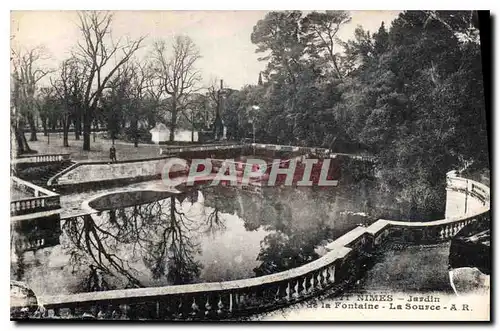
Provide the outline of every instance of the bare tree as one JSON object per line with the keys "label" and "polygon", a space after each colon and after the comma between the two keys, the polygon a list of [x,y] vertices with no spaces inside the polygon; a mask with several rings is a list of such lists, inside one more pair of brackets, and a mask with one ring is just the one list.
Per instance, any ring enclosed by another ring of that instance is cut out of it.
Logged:
{"label": "bare tree", "polygon": [[169,59],[167,56],[167,49],[165,41],[158,41],[154,43],[153,57],[157,75],[156,79],[160,87],[161,93],[165,93],[170,97],[171,103],[170,135],[169,140],[173,141],[177,123],[178,113],[186,109],[186,104],[189,100],[188,96],[198,90],[197,85],[201,79],[199,71],[195,67],[195,62],[201,58],[198,49],[192,40],[186,36],[176,36],[173,48],[173,54]]}
{"label": "bare tree", "polygon": [[63,146],[68,148],[68,134],[71,118],[81,117],[81,112],[83,97],[82,92],[85,73],[78,64],[78,60],[75,58],[70,58],[62,62],[60,70],[59,78],[55,81],[51,79],[51,84],[56,94],[58,101],[58,103],[61,107],[60,119],[63,127]]}
{"label": "bare tree", "polygon": [[119,68],[129,61],[133,54],[140,48],[141,44],[145,37],[141,37],[137,40],[130,40],[124,41],[121,39],[115,42],[111,36],[111,26],[113,15],[107,12],[93,11],[79,12],[80,23],[79,28],[83,38],[83,42],[78,42],[75,54],[83,65],[86,73],[82,110],[83,114],[83,150],[90,150],[90,141],[91,125],[100,100],[109,80],[113,77]]}
{"label": "bare tree", "polygon": [[147,96],[148,80],[151,73],[150,66],[146,63],[132,62],[129,67],[130,77],[130,89],[129,94],[131,102],[128,115],[130,120],[130,123],[133,134],[134,146],[138,148],[138,143],[139,119],[142,115],[146,115],[144,102]]}
{"label": "bare tree", "polygon": [[37,89],[37,85],[41,79],[52,71],[40,66],[40,61],[48,58],[44,46],[40,46],[26,50],[12,50],[11,60],[12,68],[11,77],[12,81],[11,86],[11,95],[12,99],[11,110],[11,126],[16,137],[17,151],[20,153],[31,151],[24,135],[24,126],[27,121],[30,126],[31,135],[30,141],[37,141],[36,132],[35,117],[36,109],[35,96]]}

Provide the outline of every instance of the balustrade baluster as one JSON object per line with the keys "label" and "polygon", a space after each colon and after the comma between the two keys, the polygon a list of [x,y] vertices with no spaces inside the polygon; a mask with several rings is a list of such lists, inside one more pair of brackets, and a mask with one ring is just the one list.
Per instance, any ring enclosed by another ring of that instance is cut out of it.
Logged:
{"label": "balustrade baluster", "polygon": [[231,291],[229,294],[229,312],[232,313],[233,311],[233,294]]}
{"label": "balustrade baluster", "polygon": [[102,309],[99,309],[97,315],[97,319],[99,320],[103,320],[107,319],[106,315],[106,311]]}
{"label": "balustrade baluster", "polygon": [[239,298],[240,296],[238,292],[233,292],[233,306],[234,308],[232,309],[238,310],[240,306],[240,298]]}
{"label": "balustrade baluster", "polygon": [[209,301],[210,297],[208,294],[207,299],[205,306],[205,316],[209,316],[211,312],[211,308],[212,308]]}
{"label": "balustrade baluster", "polygon": [[245,293],[240,294],[242,295],[238,295],[238,304],[241,308],[246,302],[246,297]]}
{"label": "balustrade baluster", "polygon": [[335,265],[333,264],[328,268],[330,268],[329,273],[329,279],[330,283],[334,283],[335,281]]}
{"label": "balustrade baluster", "polygon": [[310,293],[314,292],[315,288],[315,277],[314,273],[311,273],[310,285],[309,292]]}
{"label": "balustrade baluster", "polygon": [[276,302],[280,301],[281,297],[280,299],[280,285],[278,284],[276,293],[275,294],[275,300]]}
{"label": "balustrade baluster", "polygon": [[328,268],[325,268],[321,271],[322,275],[322,279],[324,288],[325,287],[328,285],[328,279],[329,281],[328,275],[329,277],[328,272]]}
{"label": "balustrade baluster", "polygon": [[183,311],[182,313],[183,305],[182,298],[179,299],[178,311],[177,316],[178,318],[182,318],[183,316]]}
{"label": "balustrade baluster", "polygon": [[317,280],[317,285],[319,289],[322,289],[323,285],[322,287],[322,275],[321,271],[318,271],[317,274],[316,278]]}
{"label": "balustrade baluster", "polygon": [[307,280],[307,275],[304,275],[304,278],[302,286],[303,288],[303,293],[306,294],[308,293],[307,284],[308,283]]}
{"label": "balustrade baluster", "polygon": [[223,312],[224,305],[222,301],[222,294],[219,294],[219,301],[217,306],[218,306],[217,314],[222,315],[224,311]]}
{"label": "balustrade baluster", "polygon": [[60,318],[61,316],[60,312],[60,308],[55,308],[53,309],[54,315],[55,318]]}
{"label": "balustrade baluster", "polygon": [[300,280],[298,279],[297,278],[296,283],[293,289],[294,291],[293,296],[296,300],[299,296],[299,284]]}
{"label": "balustrade baluster", "polygon": [[191,311],[191,316],[196,317],[198,315],[199,311],[199,307],[196,303],[196,299],[197,298],[193,297],[193,302],[191,306],[192,312]]}
{"label": "balustrade baluster", "polygon": [[291,299],[291,292],[290,283],[288,280],[287,284],[286,293],[287,300],[290,301]]}

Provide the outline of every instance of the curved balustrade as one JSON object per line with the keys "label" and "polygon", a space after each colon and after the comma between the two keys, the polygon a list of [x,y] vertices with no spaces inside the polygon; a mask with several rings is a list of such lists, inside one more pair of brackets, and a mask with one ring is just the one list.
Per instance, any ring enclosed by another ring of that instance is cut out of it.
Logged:
{"label": "curved balustrade", "polygon": [[47,210],[60,209],[60,197],[58,194],[29,182],[23,180],[13,176],[11,176],[11,186],[15,189],[22,191],[33,196],[31,197],[11,201],[10,207],[11,216],[33,213]]}
{"label": "curved balustrade", "polygon": [[[75,316],[85,313],[90,313],[95,317],[106,319],[118,316],[125,316],[131,319],[221,319],[250,314],[254,312],[278,308],[310,297],[329,289],[339,293],[349,284],[359,278],[370,263],[370,253],[374,252],[380,245],[393,240],[402,240],[408,243],[433,243],[450,239],[464,226],[475,221],[489,221],[489,187],[471,180],[456,177],[448,179],[448,189],[464,192],[483,202],[483,206],[467,216],[426,222],[410,222],[386,220],[379,220],[367,227],[360,226],[347,233],[327,246],[329,252],[320,258],[300,267],[274,274],[241,280],[147,288],[106,291],[47,297],[42,300],[45,307],[49,309],[51,316]],[[89,213],[78,217],[93,217]]]}

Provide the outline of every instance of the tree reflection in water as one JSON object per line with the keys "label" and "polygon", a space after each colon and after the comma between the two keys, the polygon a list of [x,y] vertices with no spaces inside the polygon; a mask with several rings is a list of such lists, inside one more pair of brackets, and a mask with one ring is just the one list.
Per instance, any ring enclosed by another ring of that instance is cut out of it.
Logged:
{"label": "tree reflection in water", "polygon": [[153,279],[158,279],[165,276],[170,284],[183,284],[193,282],[199,275],[201,266],[199,262],[195,261],[194,256],[199,253],[199,245],[194,242],[191,237],[198,231],[201,225],[199,220],[193,220],[182,208],[180,201],[173,196],[163,200],[131,207],[104,211],[97,218],[85,217],[83,222],[79,219],[69,220],[62,226],[70,241],[69,249],[74,270],[88,264],[88,260],[109,276],[122,275],[126,280],[126,287],[143,287],[140,277],[141,272],[134,267],[141,261],[150,271]]}
{"label": "tree reflection in water", "polygon": [[[235,230],[226,225],[230,217],[239,217],[246,231],[264,231],[260,239],[260,251],[254,255],[244,255],[254,261],[245,275],[238,271],[238,277],[250,277],[252,268],[255,276],[279,272],[305,264],[319,257],[318,247],[358,225],[351,221],[339,221],[339,209],[335,193],[322,191],[311,188],[265,189],[262,194],[245,192],[234,188],[207,187],[188,190],[179,194],[153,202],[124,208],[103,211],[98,217],[66,221],[64,228],[70,242],[67,246],[73,267],[81,270],[90,264],[97,266],[105,276],[119,278],[125,281],[115,287],[136,287],[191,283],[201,281],[200,276],[203,266],[198,259],[202,256],[201,245],[207,235],[216,240],[228,240],[216,235]],[[231,249],[225,241],[206,249],[225,250],[221,257],[231,259]],[[255,245],[255,243],[237,243],[239,250],[245,250],[243,245]],[[223,278],[232,277],[224,270],[220,270]],[[209,275],[209,279],[216,279],[217,275]],[[232,261],[226,264],[230,269]]]}
{"label": "tree reflection in water", "polygon": [[316,248],[320,245],[341,235],[347,230],[354,228],[358,224],[351,222],[335,222],[340,210],[334,202],[336,194],[333,190],[323,190],[316,188],[265,188],[262,194],[255,194],[241,191],[237,189],[209,189],[205,190],[207,199],[206,204],[214,208],[214,212],[220,211],[228,213],[235,211],[244,221],[244,226],[247,231],[253,231],[262,228],[268,233],[260,243],[260,251],[256,259],[260,264],[253,270],[256,276],[264,275],[279,272],[305,264],[319,257]]}
{"label": "tree reflection in water", "polygon": [[328,216],[325,201],[316,204],[311,189],[301,190],[294,189],[293,192],[286,190],[272,191],[264,200],[267,204],[265,216],[263,220],[264,225],[268,231],[274,230],[265,237],[261,244],[261,249],[257,259],[262,262],[254,271],[256,276],[260,276],[279,272],[300,266],[318,258],[319,256],[315,249],[322,241],[331,237],[333,229],[333,224],[329,225],[325,222]]}

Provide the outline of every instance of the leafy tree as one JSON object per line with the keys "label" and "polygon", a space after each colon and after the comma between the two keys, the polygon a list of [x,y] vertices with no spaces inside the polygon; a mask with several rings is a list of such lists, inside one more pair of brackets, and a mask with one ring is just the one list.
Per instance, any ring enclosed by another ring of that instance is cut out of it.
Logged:
{"label": "leafy tree", "polygon": [[341,69],[339,57],[340,57],[339,51],[340,49],[337,34],[342,26],[350,22],[351,18],[349,13],[345,11],[327,11],[325,12],[312,12],[302,19],[301,24],[301,29],[304,34],[304,38],[307,43],[308,53],[313,57],[322,59],[324,69],[330,71],[334,78],[342,80],[345,74]]}

